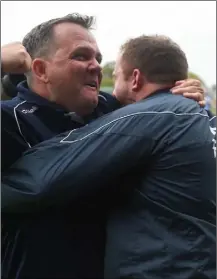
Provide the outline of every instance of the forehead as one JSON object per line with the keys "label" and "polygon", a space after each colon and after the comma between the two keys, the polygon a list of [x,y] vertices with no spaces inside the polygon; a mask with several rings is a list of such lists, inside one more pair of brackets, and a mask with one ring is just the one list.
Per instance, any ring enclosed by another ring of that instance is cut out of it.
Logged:
{"label": "forehead", "polygon": [[55,42],[58,48],[63,49],[66,51],[71,51],[79,47],[87,47],[93,49],[94,51],[99,52],[99,49],[96,41],[94,37],[90,31],[84,28],[83,27],[73,23],[63,23],[56,25],[54,28],[54,36]]}

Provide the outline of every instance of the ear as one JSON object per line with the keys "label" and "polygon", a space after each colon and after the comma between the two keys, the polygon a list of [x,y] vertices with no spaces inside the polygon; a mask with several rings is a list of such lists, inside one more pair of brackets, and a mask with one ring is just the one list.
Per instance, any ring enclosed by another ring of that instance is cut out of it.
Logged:
{"label": "ear", "polygon": [[140,71],[139,69],[134,69],[132,75],[132,88],[133,92],[137,92],[141,90],[142,87],[144,82],[143,77],[143,76]]}
{"label": "ear", "polygon": [[46,67],[47,65],[45,60],[38,58],[37,58],[33,60],[32,65],[32,71],[37,78],[43,82],[46,83],[48,82],[47,67]]}

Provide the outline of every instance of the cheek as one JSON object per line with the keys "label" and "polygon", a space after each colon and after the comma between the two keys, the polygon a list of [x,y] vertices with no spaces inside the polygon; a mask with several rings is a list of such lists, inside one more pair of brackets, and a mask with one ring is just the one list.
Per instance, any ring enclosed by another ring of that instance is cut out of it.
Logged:
{"label": "cheek", "polygon": [[69,61],[66,63],[62,63],[51,69],[50,74],[51,77],[54,81],[55,79],[57,83],[62,83],[64,87],[70,84],[71,84],[71,87],[77,87],[84,79],[84,77],[86,69],[84,64],[77,62]]}
{"label": "cheek", "polygon": [[121,95],[123,95],[124,91],[125,93],[125,88],[126,86],[122,81],[121,79],[117,79],[115,82],[114,91],[115,89],[116,94]]}
{"label": "cheek", "polygon": [[64,83],[67,76],[67,72],[65,68],[62,67],[62,68],[55,66],[57,67],[53,67],[48,70],[48,74],[49,82],[54,85],[59,85]]}
{"label": "cheek", "polygon": [[70,64],[69,64],[66,70],[66,74],[67,78],[74,86],[74,87],[83,84],[85,79],[86,69],[87,68],[84,64],[80,63],[72,63]]}

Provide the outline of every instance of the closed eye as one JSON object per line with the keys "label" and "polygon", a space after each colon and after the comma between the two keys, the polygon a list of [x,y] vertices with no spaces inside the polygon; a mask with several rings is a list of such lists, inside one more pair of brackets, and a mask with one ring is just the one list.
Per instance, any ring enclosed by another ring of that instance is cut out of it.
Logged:
{"label": "closed eye", "polygon": [[[79,54],[75,55],[71,58],[79,61],[86,61],[90,59],[90,58],[87,54],[83,55],[85,54]],[[98,57],[96,57],[96,59],[99,64],[101,64],[102,60],[102,57],[100,56]]]}
{"label": "closed eye", "polygon": [[76,54],[72,56],[72,60],[73,59],[80,61],[85,61],[89,59],[88,55],[86,54]]}
{"label": "closed eye", "polygon": [[102,62],[102,55],[98,50],[97,52],[94,50],[87,47],[79,47],[70,55],[70,59],[72,59],[80,61],[85,61],[93,59],[93,56],[96,59],[99,64]]}

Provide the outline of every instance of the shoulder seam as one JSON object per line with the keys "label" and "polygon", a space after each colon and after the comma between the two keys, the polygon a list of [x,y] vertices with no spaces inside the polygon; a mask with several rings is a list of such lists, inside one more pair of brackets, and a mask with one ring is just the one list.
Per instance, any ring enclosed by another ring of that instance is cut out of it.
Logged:
{"label": "shoulder seam", "polygon": [[60,143],[72,143],[83,140],[92,135],[96,133],[103,128],[110,125],[123,119],[132,117],[140,115],[144,115],[151,114],[149,115],[158,114],[169,114],[177,116],[197,116],[209,118],[207,114],[195,113],[181,113],[177,114],[171,111],[165,111],[161,112],[155,111],[149,111],[145,112],[138,112],[122,116],[115,119],[103,125],[96,129],[92,132],[83,137],[82,138],[71,141],[67,140],[67,139],[73,131],[77,130],[78,129],[71,130],[67,136],[60,141]]}

